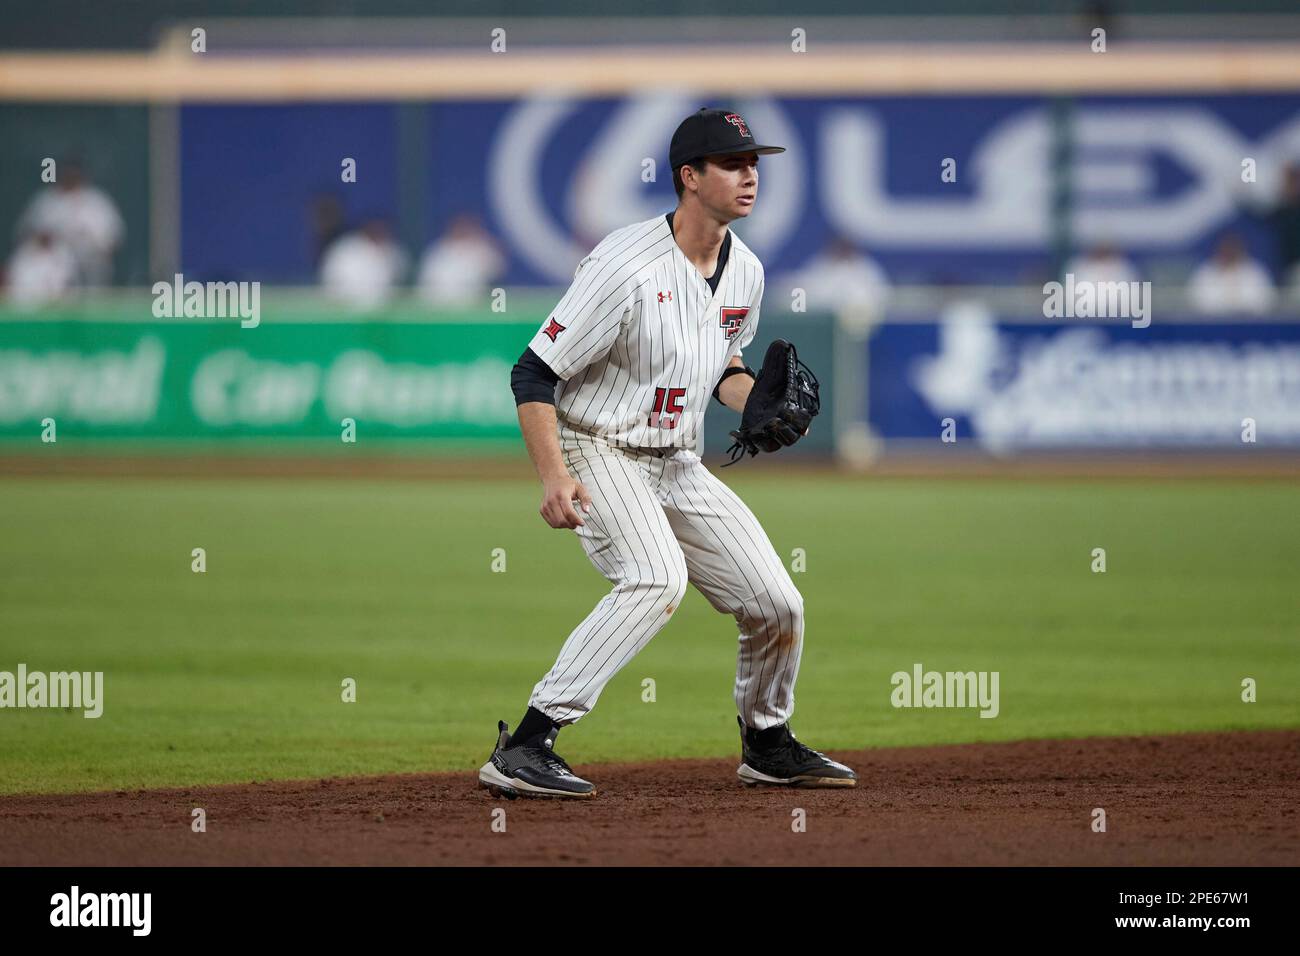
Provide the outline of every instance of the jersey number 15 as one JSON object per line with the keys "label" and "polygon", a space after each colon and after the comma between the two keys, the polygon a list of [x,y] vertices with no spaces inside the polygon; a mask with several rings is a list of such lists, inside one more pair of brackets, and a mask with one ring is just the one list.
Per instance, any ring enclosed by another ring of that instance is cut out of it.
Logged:
{"label": "jersey number 15", "polygon": [[686,388],[680,387],[658,387],[655,392],[654,408],[649,417],[648,423],[650,427],[672,429],[677,427],[681,415],[684,410],[681,403],[686,393]]}

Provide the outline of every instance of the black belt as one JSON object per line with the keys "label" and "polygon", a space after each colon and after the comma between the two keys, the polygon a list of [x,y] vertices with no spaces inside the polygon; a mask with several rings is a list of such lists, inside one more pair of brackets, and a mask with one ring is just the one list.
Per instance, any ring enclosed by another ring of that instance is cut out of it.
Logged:
{"label": "black belt", "polygon": [[629,446],[628,450],[638,453],[645,454],[660,458],[670,457],[682,449],[674,447],[633,447]]}

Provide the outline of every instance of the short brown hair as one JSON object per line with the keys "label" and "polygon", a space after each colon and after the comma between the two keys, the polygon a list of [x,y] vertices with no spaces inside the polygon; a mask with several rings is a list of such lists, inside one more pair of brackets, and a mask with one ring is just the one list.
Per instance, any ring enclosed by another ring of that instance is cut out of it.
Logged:
{"label": "short brown hair", "polygon": [[[673,168],[673,183],[678,199],[681,199],[684,192],[684,184],[681,179],[680,172],[681,167]],[[697,159],[684,164],[690,166],[698,172],[702,172],[708,162],[703,159]]]}

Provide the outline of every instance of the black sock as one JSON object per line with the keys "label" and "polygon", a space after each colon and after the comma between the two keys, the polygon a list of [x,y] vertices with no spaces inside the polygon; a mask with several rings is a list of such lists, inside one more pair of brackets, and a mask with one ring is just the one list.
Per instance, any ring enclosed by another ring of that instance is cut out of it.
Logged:
{"label": "black sock", "polygon": [[554,721],[542,712],[530,706],[509,739],[507,746],[513,746],[528,740],[539,735],[546,734],[555,726]]}

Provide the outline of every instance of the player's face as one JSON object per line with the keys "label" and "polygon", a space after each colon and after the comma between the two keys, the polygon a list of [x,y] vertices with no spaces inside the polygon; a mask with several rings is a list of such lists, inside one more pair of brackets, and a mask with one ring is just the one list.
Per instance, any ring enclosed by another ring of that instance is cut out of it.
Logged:
{"label": "player's face", "polygon": [[700,178],[699,198],[704,206],[717,214],[720,219],[727,221],[748,216],[757,197],[759,155],[753,152],[709,156],[705,172]]}

